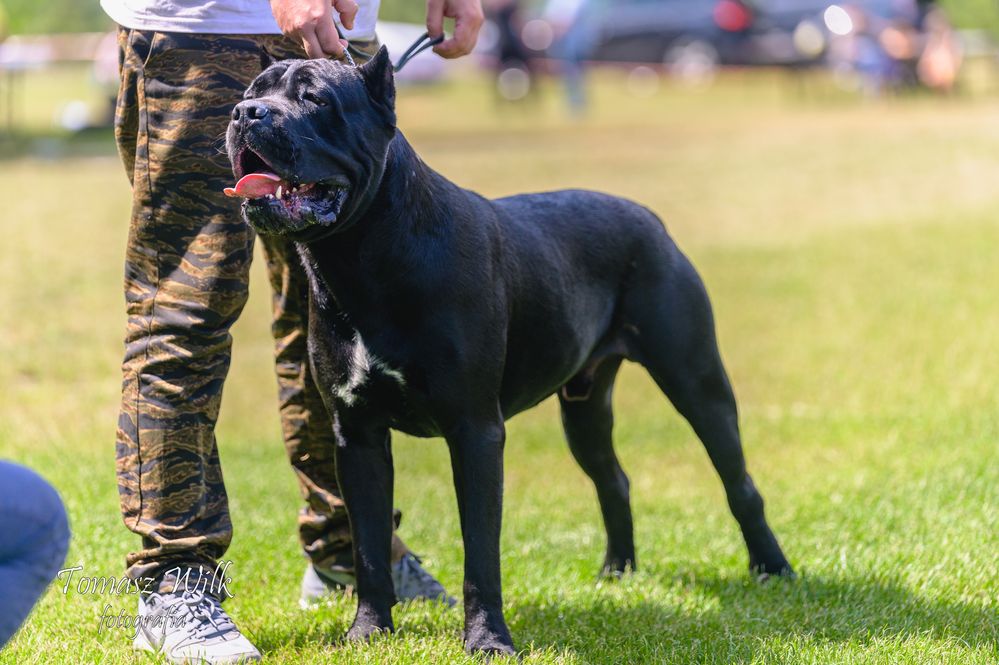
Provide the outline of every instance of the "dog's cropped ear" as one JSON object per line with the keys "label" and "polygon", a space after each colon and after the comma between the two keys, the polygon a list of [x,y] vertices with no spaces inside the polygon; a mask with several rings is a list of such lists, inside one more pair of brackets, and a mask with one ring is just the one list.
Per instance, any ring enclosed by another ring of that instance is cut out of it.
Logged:
{"label": "dog's cropped ear", "polygon": [[273,64],[278,61],[271,54],[264,49],[260,49],[259,56],[260,60],[261,72],[269,68]]}
{"label": "dog's cropped ear", "polygon": [[389,125],[394,126],[396,122],[395,111],[395,93],[393,67],[385,46],[381,46],[375,56],[368,62],[359,67],[370,97],[383,111]]}

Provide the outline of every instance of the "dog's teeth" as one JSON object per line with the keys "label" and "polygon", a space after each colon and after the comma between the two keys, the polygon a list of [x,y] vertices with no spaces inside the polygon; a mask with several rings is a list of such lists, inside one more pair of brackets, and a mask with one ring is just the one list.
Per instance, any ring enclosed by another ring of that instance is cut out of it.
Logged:
{"label": "dog's teeth", "polygon": [[273,194],[267,194],[267,198],[271,200],[273,200],[275,198]]}
{"label": "dog's teeth", "polygon": [[283,193],[282,190],[282,186],[278,185],[276,192],[276,197],[280,199],[281,198]]}

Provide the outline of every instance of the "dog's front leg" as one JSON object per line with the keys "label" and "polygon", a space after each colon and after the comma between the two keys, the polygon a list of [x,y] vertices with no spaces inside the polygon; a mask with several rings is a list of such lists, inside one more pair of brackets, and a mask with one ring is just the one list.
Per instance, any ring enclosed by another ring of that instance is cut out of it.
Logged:
{"label": "dog's front leg", "polygon": [[445,435],[450,452],[463,536],[465,559],[464,569],[465,647],[468,652],[515,654],[511,637],[503,616],[499,551],[502,509],[504,426],[502,419],[491,420],[462,420]]}
{"label": "dog's front leg", "polygon": [[392,529],[393,475],[390,435],[387,428],[351,423],[353,419],[339,417],[336,460],[338,482],[347,508],[352,536],[358,605],[354,621],[347,635],[349,640],[364,640],[377,631],[393,631],[391,609],[396,601],[390,567]]}

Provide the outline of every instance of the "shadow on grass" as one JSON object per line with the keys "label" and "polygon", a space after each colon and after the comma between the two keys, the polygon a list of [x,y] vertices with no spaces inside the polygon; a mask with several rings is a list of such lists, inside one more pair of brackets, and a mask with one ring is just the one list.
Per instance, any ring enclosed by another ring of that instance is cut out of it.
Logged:
{"label": "shadow on grass", "polygon": [[348,642],[346,635],[354,615],[354,606],[349,612],[335,618],[303,614],[289,621],[262,626],[252,631],[251,638],[268,662],[273,659],[279,662],[386,663],[447,663],[478,662],[464,655],[462,643],[462,613],[459,607],[427,613],[401,611],[397,608],[394,613],[396,632],[374,635],[368,643]]}
{"label": "shadow on grass", "polygon": [[[354,598],[338,598],[320,609],[273,616],[253,631],[254,644],[264,653],[286,650],[308,650],[317,649],[331,651],[347,647],[346,634],[354,617],[356,606]],[[393,612],[397,633],[375,637],[375,642],[400,640],[411,636],[421,638],[454,638],[456,644],[461,641],[462,612],[458,609],[449,608],[431,603],[415,603],[407,606],[396,606]]]}
{"label": "shadow on grass", "polygon": [[[915,594],[896,582],[806,575],[793,582],[778,580],[760,586],[745,578],[722,578],[715,573],[689,580],[676,580],[671,587],[639,576],[615,585],[583,592],[580,596],[555,599],[511,598],[507,616],[517,645],[525,654],[545,650],[565,653],[586,662],[739,662],[757,659],[762,651],[783,649],[789,642],[823,645],[882,646],[914,637],[924,640],[955,642],[968,649],[995,652],[999,645],[999,621],[994,610],[969,603],[928,599]],[[344,600],[325,610],[262,626],[253,635],[263,653],[283,650],[340,649],[354,610],[353,601]],[[408,637],[445,639],[454,643],[456,656],[460,655],[461,609],[426,608],[395,611],[399,635],[380,638],[392,641]],[[647,594],[667,592],[669,600],[651,600]]]}
{"label": "shadow on grass", "polygon": [[751,581],[707,575],[692,582],[676,581],[674,602],[657,602],[644,598],[646,588],[626,582],[617,590],[564,602],[515,602],[507,615],[519,647],[552,648],[577,655],[586,662],[723,662],[750,661],[767,647],[767,639],[785,644],[794,640],[819,644],[846,643],[863,646],[915,637],[937,641],[955,640],[968,648],[995,652],[999,646],[999,617],[994,610],[968,603],[933,600],[918,596],[895,582],[806,576],[794,581],[779,580],[759,586]]}
{"label": "shadow on grass", "polygon": [[353,616],[352,609],[349,617],[343,616],[333,617],[314,612],[303,612],[289,621],[267,623],[253,631],[253,640],[256,647],[265,655],[269,652],[291,649],[334,649],[343,645],[346,632]]}

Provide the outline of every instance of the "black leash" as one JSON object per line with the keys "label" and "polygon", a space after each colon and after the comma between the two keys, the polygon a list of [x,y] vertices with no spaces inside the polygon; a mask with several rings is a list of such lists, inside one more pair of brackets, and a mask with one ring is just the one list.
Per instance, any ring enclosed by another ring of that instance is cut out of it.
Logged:
{"label": "black leash", "polygon": [[424,32],[403,54],[394,66],[394,71],[398,72],[414,57],[425,50],[439,44],[444,41],[444,34],[434,38],[430,37],[428,32]]}
{"label": "black leash", "polygon": [[[424,32],[403,54],[396,63],[393,68],[395,72],[399,72],[405,65],[417,55],[425,50],[443,42],[445,38],[443,34],[435,38],[431,38],[428,32]],[[348,45],[343,54],[342,58],[350,65],[356,67],[356,63],[350,52],[353,47]],[[355,50],[358,56],[362,57],[361,53]],[[365,53],[364,57],[368,57]]]}

